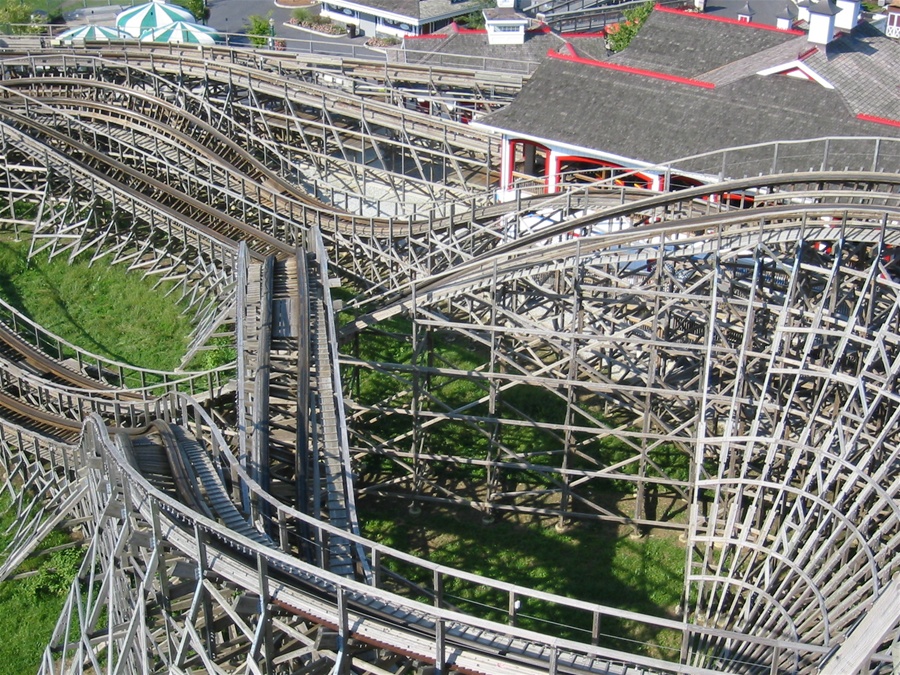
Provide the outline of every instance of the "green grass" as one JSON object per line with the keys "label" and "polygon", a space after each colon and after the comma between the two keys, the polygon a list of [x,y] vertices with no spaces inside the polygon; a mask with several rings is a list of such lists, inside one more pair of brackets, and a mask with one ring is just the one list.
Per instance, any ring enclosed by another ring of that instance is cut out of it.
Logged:
{"label": "green grass", "polygon": [[124,266],[110,266],[103,262],[90,266],[84,256],[71,263],[63,255],[48,261],[46,254],[27,261],[28,241],[13,241],[8,235],[0,238],[0,296],[47,330],[87,350],[128,364],[152,369],[171,370],[177,366],[186,348],[191,325],[189,319],[172,297],[164,297],[165,289],[153,289],[154,280],[126,270]]}
{"label": "green grass", "polygon": [[[490,524],[483,524],[480,514],[464,509],[456,511],[425,505],[420,515],[410,516],[405,504],[367,497],[359,502],[363,531],[368,537],[433,562],[563,596],[667,618],[676,618],[682,593],[685,554],[676,534],[659,532],[639,539],[629,537],[630,529],[608,524],[577,523],[560,533],[549,519],[523,522],[501,517]],[[601,645],[663,658],[677,658],[679,634],[623,620],[603,619]],[[522,606],[519,626],[587,642],[590,638],[591,618],[586,615],[575,615],[568,610],[531,601]],[[506,598],[483,587],[448,581],[445,590],[448,602],[477,616],[506,622]],[[393,562],[394,570],[430,587],[430,577]]]}
{"label": "green grass", "polygon": [[[365,534],[374,540],[440,564],[551,593],[660,617],[677,618],[684,584],[685,551],[675,532],[657,531],[639,539],[631,538],[632,529],[609,524],[580,522],[559,533],[553,526],[555,521],[506,516],[487,526],[475,510],[423,505],[422,515],[411,517],[404,502],[369,496],[358,501]],[[605,618],[601,629],[603,646],[669,659],[677,659],[681,635],[634,622]],[[521,414],[541,424],[561,424],[565,418],[565,399],[540,387],[521,385],[503,391],[497,411],[501,417],[518,418]],[[354,345],[361,358],[379,363],[411,363],[410,322],[396,317],[361,335]],[[490,442],[474,423],[446,420],[431,426],[425,443],[427,453],[484,459]],[[568,639],[590,640],[591,616],[531,601],[522,610],[518,625]],[[385,401],[402,409],[412,400],[408,374],[393,375],[361,369],[345,372],[357,401],[375,405]],[[501,426],[498,440],[538,464],[558,465],[559,438],[535,426]],[[581,454],[572,458],[575,469],[611,465],[635,456],[637,451],[620,437],[577,431]],[[451,605],[485,618],[506,622],[508,597],[485,588],[448,580],[446,590]],[[449,333],[434,333],[430,364],[472,372],[488,358],[484,347]],[[431,375],[427,387],[432,394],[454,408],[485,396],[485,386],[464,376]],[[470,496],[466,490],[484,481],[484,468],[437,463],[430,468],[430,478]],[[410,450],[410,416],[372,414],[366,425],[373,437],[402,439],[393,444],[400,450]],[[660,470],[648,469],[648,475],[661,474],[686,480],[689,466],[688,457],[672,444],[663,444],[647,453]],[[390,460],[370,454],[357,465],[361,484],[385,481],[404,474]],[[615,510],[622,500],[634,500],[634,482],[606,479],[595,488],[594,500]],[[394,571],[430,588],[431,580],[418,569],[392,561]],[[616,427],[635,421],[623,411],[613,411],[617,418],[603,422],[602,410],[594,410],[601,423]],[[683,516],[665,495],[657,506],[675,519]],[[549,487],[546,476],[534,472],[527,477],[533,488]],[[488,416],[486,403],[466,409],[468,414]],[[637,464],[629,464],[622,471],[637,473]],[[437,407],[423,398],[424,407]]]}
{"label": "green grass", "polygon": [[[0,296],[39,324],[82,348],[127,363],[153,369],[169,370],[177,366],[185,349],[191,324],[173,297],[165,297],[165,288],[153,288],[154,280],[103,262],[91,266],[82,258],[70,263],[64,255],[49,261],[44,254],[28,262],[28,242],[14,240],[8,232],[0,235]],[[0,584],[0,633],[5,637],[0,646],[0,675],[35,672],[52,633],[83,552],[70,548],[27,560],[18,571],[39,570],[37,575]],[[233,348],[224,344],[203,356],[207,359],[233,358]],[[54,531],[42,545],[42,549],[56,546],[68,541],[68,534]],[[8,513],[5,521],[0,520],[0,533],[12,522]],[[6,541],[0,534],[0,548],[5,547]]]}
{"label": "green grass", "polygon": [[[83,553],[82,548],[70,548],[27,559],[16,572],[36,570],[39,574],[18,580],[10,580],[0,583],[0,634],[4,637],[0,643],[0,675],[18,675],[36,672],[45,648],[49,641],[65,601],[72,580],[76,575]],[[48,536],[42,544],[42,549],[64,544],[70,540],[69,535],[61,531],[55,531]],[[14,512],[6,512],[0,519],[0,531],[4,532],[14,519]],[[0,548],[5,548],[8,536],[0,536]],[[4,510],[10,501],[5,497],[0,505]]]}
{"label": "green grass", "polygon": [[[412,519],[404,505],[368,498],[360,504],[367,536],[436,562],[553,593],[660,616],[675,617],[682,590],[684,551],[672,534],[632,539],[613,525],[579,523],[560,533],[547,521],[517,522],[500,519],[487,526],[473,510],[452,511],[426,507],[422,515]],[[50,262],[43,257],[27,262],[27,243],[14,241],[0,237],[0,294],[35,321],[76,344],[115,359],[150,368],[169,369],[179,362],[190,326],[178,307],[152,287],[152,281],[103,263],[91,267],[80,261],[70,264],[63,256]],[[0,585],[0,629],[11,635],[22,625],[22,641],[34,643],[29,658],[38,659],[63,601],[47,589],[62,584],[62,580],[44,576],[44,590],[34,591],[37,581],[21,586]],[[604,645],[664,657],[678,644],[678,635],[620,621],[603,622]],[[586,641],[591,623],[584,617],[573,617],[555,607],[532,604],[524,607],[519,625]],[[360,348],[363,358],[404,363],[411,358],[410,345],[397,337],[409,333],[408,323],[398,319],[380,336],[365,338]],[[455,584],[446,588],[451,601],[467,611],[502,621],[505,616],[505,600],[484,589]],[[433,440],[442,452],[459,452],[462,447],[480,456],[485,440],[464,424],[448,422]],[[463,370],[473,369],[485,356],[452,336],[436,336],[436,359]],[[389,376],[362,372],[355,385],[364,400],[375,402],[407,388]],[[524,389],[508,395],[513,403],[538,419],[557,417],[562,409],[557,399],[538,400],[542,392]],[[485,393],[462,379],[435,377],[430,386],[455,405]],[[506,440],[519,449],[534,450],[547,440],[531,430],[511,429]],[[16,664],[0,673],[34,671],[34,665],[6,658],[0,664]],[[17,638],[8,639],[11,651],[27,651]],[[21,609],[23,616],[4,623]],[[385,432],[392,421],[380,420]]]}
{"label": "green grass", "polygon": [[[168,370],[177,366],[184,351],[191,325],[174,299],[164,297],[165,289],[153,289],[154,280],[102,262],[90,267],[84,259],[70,263],[64,255],[49,261],[46,255],[27,261],[28,242],[14,241],[8,232],[0,235],[0,296],[41,325],[82,348],[128,363],[149,368]],[[54,628],[82,555],[81,549],[65,549],[26,561],[18,571],[39,570],[36,576],[0,583],[0,632],[4,639],[0,644],[0,675],[35,672]],[[69,539],[65,533],[55,532],[42,544],[42,548],[56,547]],[[0,523],[0,532],[4,531],[12,520],[9,514]],[[0,548],[5,547],[6,539],[0,534]],[[229,346],[221,346],[216,352],[229,350]]]}
{"label": "green grass", "polygon": [[[535,465],[558,466],[561,458],[559,433],[553,428],[566,422],[566,400],[561,393],[521,383],[503,390],[497,397],[496,416],[501,419],[532,420],[534,424],[501,424],[493,434],[498,444],[526,457]],[[431,352],[419,355],[419,363],[456,370],[458,375],[433,374],[419,380],[427,394],[417,401],[422,410],[464,409],[466,416],[492,418],[487,399],[489,388],[485,382],[471,376],[489,357],[485,347],[448,332],[435,332],[430,335]],[[393,407],[400,410],[412,408],[413,376],[402,369],[394,373],[389,365],[384,373],[374,369],[347,367],[342,372],[354,400],[376,408],[366,416],[365,426],[371,438],[398,439],[393,444],[397,450],[411,451],[413,421],[411,415],[380,412]],[[608,412],[586,400],[580,404],[597,420],[597,424],[578,418],[582,427],[596,427],[573,432],[573,441],[579,452],[569,458],[571,468],[592,470],[598,467],[619,465],[619,473],[637,475],[641,443],[610,431],[620,427],[635,440],[640,429],[634,416],[623,410]],[[368,361],[387,364],[411,364],[413,354],[410,339],[412,327],[407,318],[394,318],[371,328],[343,349]],[[430,454],[480,459],[488,457],[490,442],[486,426],[467,421],[445,419],[426,428],[424,444]],[[646,475],[688,481],[690,465],[688,454],[674,444],[663,443],[646,450]],[[442,480],[471,485],[483,480],[484,469],[476,465],[457,466],[439,465],[434,469]],[[389,474],[402,475],[403,470],[371,455],[362,460],[359,471],[365,480],[389,480]],[[608,477],[597,482],[618,495],[634,492],[636,482]],[[549,487],[547,474],[534,473],[531,477],[533,487]]]}

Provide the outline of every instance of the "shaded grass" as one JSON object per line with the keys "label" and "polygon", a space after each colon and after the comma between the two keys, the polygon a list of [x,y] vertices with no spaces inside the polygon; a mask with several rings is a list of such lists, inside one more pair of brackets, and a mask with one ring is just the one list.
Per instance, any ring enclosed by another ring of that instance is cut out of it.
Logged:
{"label": "shaded grass", "polygon": [[[639,539],[631,538],[633,528],[582,521],[559,533],[552,520],[506,515],[490,525],[482,524],[480,512],[424,505],[422,515],[411,517],[404,502],[368,496],[358,501],[364,533],[370,538],[430,561],[541,591],[659,617],[677,618],[684,586],[685,551],[675,532],[657,531]],[[566,408],[565,398],[539,387],[521,384],[505,390],[498,398],[497,412],[500,417],[531,419],[536,425],[500,426],[497,440],[536,464],[557,465],[561,440],[551,431],[540,429],[539,424],[563,424]],[[454,410],[486,396],[485,384],[466,377],[488,358],[483,346],[449,333],[431,334],[433,348],[428,365],[446,366],[461,371],[461,376],[429,375],[427,390]],[[603,617],[600,645],[670,660],[678,660],[681,634],[631,620]],[[529,599],[516,618],[519,626],[570,639],[590,641],[593,616]],[[430,427],[424,445],[430,453],[479,459],[487,457],[489,438],[477,424],[447,419]],[[410,322],[396,317],[359,336],[353,347],[363,359],[385,363],[411,363]],[[412,399],[409,375],[357,370],[350,375],[351,391],[362,404],[404,406]],[[574,434],[581,452],[573,458],[574,467],[589,469],[623,463],[639,454],[639,449],[616,435],[578,431]],[[508,622],[508,596],[503,593],[455,580],[445,580],[445,597],[450,604],[482,618]],[[430,478],[472,499],[485,476],[483,467],[437,463],[429,466]],[[411,417],[375,413],[365,424],[373,437],[398,439],[391,443],[399,450],[411,450]],[[687,455],[672,444],[663,444],[646,454],[660,468],[647,471],[686,479],[689,466]],[[357,467],[361,484],[385,482],[404,473],[387,458],[372,454],[362,458]],[[634,482],[606,479],[593,498],[613,510],[623,500],[633,499]],[[433,584],[427,572],[392,560],[390,569],[427,588]],[[603,411],[597,410],[598,431],[620,427],[635,419],[625,411],[612,411],[618,418],[605,421]],[[550,486],[546,475],[531,471],[525,482],[533,489]],[[484,401],[464,408],[472,417],[490,416]],[[621,466],[624,473],[637,473],[636,462]],[[422,407],[437,407],[423,397]]]}
{"label": "shaded grass", "polygon": [[174,299],[164,297],[165,289],[153,289],[154,280],[129,272],[123,266],[89,265],[81,258],[71,263],[61,255],[49,261],[44,254],[27,261],[28,241],[14,241],[7,235],[0,238],[0,295],[21,312],[51,332],[85,349],[118,361],[145,368],[171,370],[177,366],[186,348],[191,326],[188,318]]}
{"label": "shaded grass", "polygon": [[[420,516],[411,516],[403,503],[367,497],[359,502],[363,532],[370,538],[433,562],[550,593],[660,617],[676,618],[682,594],[685,555],[675,533],[662,532],[637,539],[630,537],[631,529],[596,523],[577,523],[561,532],[553,528],[553,520],[506,517],[484,525],[479,514],[469,510],[454,511],[425,505]],[[631,621],[604,618],[601,627],[601,645],[660,658],[677,659],[680,634]],[[591,617],[547,604],[527,600],[520,610],[518,626],[585,642],[590,641]],[[480,617],[507,622],[507,596],[481,586],[447,580],[444,595],[449,603]],[[430,587],[430,577],[396,562],[394,570]]]}
{"label": "shaded grass", "polygon": [[[38,573],[30,577],[0,583],[0,634],[4,637],[0,642],[0,675],[18,675],[36,672],[64,604],[72,580],[75,576],[84,552],[79,548],[70,548],[30,558],[21,565],[17,573],[34,570]],[[72,539],[64,531],[53,531],[42,543],[42,549],[65,544]],[[0,548],[5,549],[9,537],[4,533],[13,521],[15,513],[11,511],[4,513],[0,521]],[[0,508],[4,509],[10,504],[7,496],[0,500]]]}

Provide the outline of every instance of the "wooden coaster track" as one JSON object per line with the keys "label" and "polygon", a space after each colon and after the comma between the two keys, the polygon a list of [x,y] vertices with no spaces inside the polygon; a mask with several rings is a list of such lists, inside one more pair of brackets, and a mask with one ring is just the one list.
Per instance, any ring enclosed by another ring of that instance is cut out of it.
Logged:
{"label": "wooden coaster track", "polygon": [[[351,63],[280,63],[227,51],[193,53],[137,50],[6,55],[0,61],[0,192],[6,199],[0,223],[33,229],[33,250],[104,255],[179,282],[203,338],[231,321],[239,348],[234,403],[227,414],[170,389],[153,397],[72,371],[11,333],[3,339],[0,439],[8,472],[53,498],[61,513],[77,513],[91,544],[42,666],[42,672],[137,671],[572,673],[812,672],[842,657],[873,673],[889,668],[900,625],[898,586],[900,375],[900,166],[887,171],[819,171],[748,178],[659,196],[628,190],[579,190],[492,206],[471,181],[488,183],[497,152],[492,140],[461,125],[356,95],[364,82],[401,82],[396,98],[421,85],[445,92],[468,86],[466,73]],[[381,467],[360,489],[409,501],[475,505],[487,515],[511,512],[683,530],[690,552],[682,620],[649,617],[448,569],[364,539],[356,526],[357,470],[368,456]],[[292,164],[344,170],[358,189],[376,176],[398,197],[407,173],[389,165],[402,155],[428,215],[352,216],[291,184]],[[619,620],[677,634],[680,645],[665,660],[604,646],[603,626]],[[352,346],[397,318],[392,338],[411,347],[408,363],[373,361]],[[347,305],[355,314],[339,333],[329,290],[339,274],[363,291]],[[53,518],[19,496],[19,512],[36,524],[16,540],[20,551],[31,550]],[[488,362],[475,368],[431,348],[449,336],[476,345]],[[475,430],[483,455],[442,453],[441,437],[465,425]],[[394,387],[374,402],[342,386],[362,372],[376,372]],[[498,601],[490,620],[460,606],[465,586],[487,587]],[[595,496],[615,480],[635,485],[634,511],[626,514]],[[518,392],[541,393],[565,410],[556,419],[525,410]],[[689,511],[681,522],[658,515],[649,505],[664,490]],[[569,624],[564,638],[522,606],[553,607]],[[616,463],[595,456],[595,441],[619,438],[631,454]],[[509,439],[527,427],[550,448],[522,452]],[[600,403],[634,415],[618,427],[600,418]],[[659,459],[671,445],[690,470],[680,475]],[[448,392],[454,384],[474,385],[475,400],[458,401]],[[726,196],[752,193],[753,209],[732,208]],[[883,615],[854,630],[874,603]],[[21,213],[39,204],[42,216],[29,221]],[[442,484],[442,472],[463,478]]]}

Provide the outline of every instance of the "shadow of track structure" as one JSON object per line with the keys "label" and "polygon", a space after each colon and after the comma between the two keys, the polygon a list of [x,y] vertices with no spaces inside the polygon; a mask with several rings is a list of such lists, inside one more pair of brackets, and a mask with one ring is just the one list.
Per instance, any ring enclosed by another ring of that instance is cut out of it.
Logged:
{"label": "shadow of track structure", "polygon": [[[425,672],[522,673],[887,672],[895,660],[898,628],[898,371],[900,367],[900,171],[885,140],[871,169],[763,175],[661,195],[597,185],[495,205],[488,186],[499,156],[494,141],[458,123],[347,92],[334,67],[245,51],[139,48],[110,51],[81,49],[4,53],[0,59],[0,225],[31,234],[32,253],[92,257],[173,282],[195,322],[191,354],[222,332],[234,336],[237,376],[194,398],[174,375],[151,387],[99,379],[90,387],[81,358],[60,365],[44,351],[52,335],[3,356],[0,447],[20,526],[6,574],[64,517],[81,521],[87,552],[40,668],[47,673],[111,669],[117,672]],[[360,536],[355,507],[357,492],[420,503],[468,504],[486,518],[507,512],[555,517],[563,528],[579,520],[671,529],[688,541],[682,618],[653,617],[473,575],[400,552]],[[604,625],[621,621],[677,634],[681,649],[668,661],[605,645]],[[518,615],[528,604],[544,605],[590,629],[578,640]],[[466,586],[486,587],[497,601],[490,618],[460,609],[445,591]],[[353,284],[355,297],[336,307],[328,289]],[[753,194],[752,209],[734,208],[727,195]],[[464,73],[448,73],[444,91],[466,87]],[[397,66],[392,84],[423,77]],[[627,504],[603,498],[611,492],[632,494]]]}

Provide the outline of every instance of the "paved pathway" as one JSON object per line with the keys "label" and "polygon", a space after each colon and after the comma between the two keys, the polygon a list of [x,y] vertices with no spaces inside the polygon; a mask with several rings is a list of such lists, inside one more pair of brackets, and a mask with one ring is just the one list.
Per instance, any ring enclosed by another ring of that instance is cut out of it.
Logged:
{"label": "paved pathway", "polygon": [[252,15],[266,16],[270,14],[275,21],[275,30],[276,36],[281,36],[286,29],[281,26],[291,18],[292,9],[276,7],[273,0],[210,0],[208,3],[210,14],[207,24],[227,33],[239,33],[245,30],[247,23],[247,18]]}
{"label": "paved pathway", "polygon": [[[383,54],[365,48],[365,37],[361,36],[355,38],[343,37],[332,38],[320,36],[313,32],[298,30],[285,25],[291,17],[294,8],[278,7],[273,0],[209,0],[210,15],[207,23],[225,33],[241,33],[245,31],[248,17],[252,15],[269,16],[274,20],[275,37],[287,39],[288,50],[335,54],[368,58],[383,58]],[[314,5],[309,8],[317,14],[318,7]]]}
{"label": "paved pathway", "polygon": [[[365,48],[365,37],[350,38],[345,36],[333,38],[320,36],[314,32],[298,30],[286,25],[291,17],[294,8],[277,6],[273,0],[207,0],[210,14],[206,23],[224,33],[229,34],[229,43],[246,44],[246,38],[240,35],[246,31],[249,16],[256,15],[274,18],[274,32],[276,37],[286,39],[287,50],[381,59],[385,58],[382,53]],[[87,24],[114,26],[116,15],[124,9],[142,3],[138,0],[124,0],[118,4],[89,8],[79,8],[65,14],[66,22],[71,26]],[[313,4],[310,11],[317,12],[319,7]]]}

